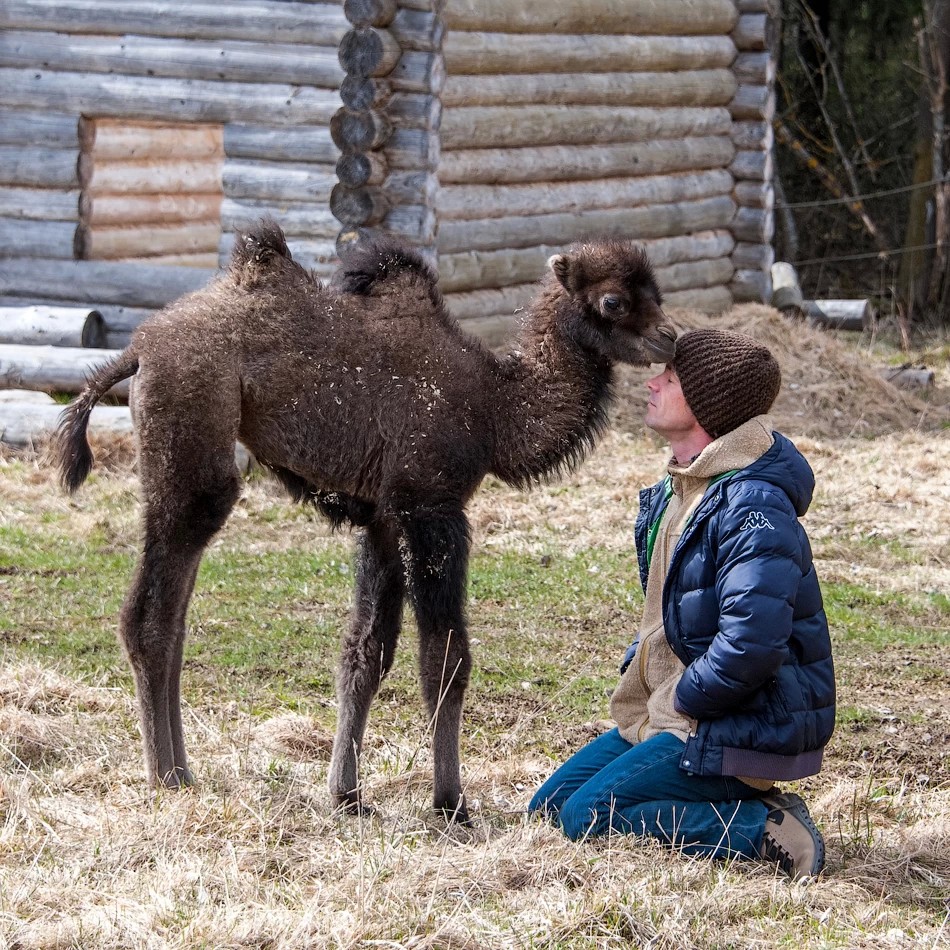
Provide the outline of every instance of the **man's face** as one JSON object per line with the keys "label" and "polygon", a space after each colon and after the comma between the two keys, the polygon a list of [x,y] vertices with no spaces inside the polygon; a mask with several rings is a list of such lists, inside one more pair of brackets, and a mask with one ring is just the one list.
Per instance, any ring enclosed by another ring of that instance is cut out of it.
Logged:
{"label": "man's face", "polygon": [[687,404],[677,374],[667,365],[663,371],[647,381],[646,385],[649,391],[649,398],[645,418],[645,424],[669,441],[693,432],[698,428],[698,422]]}

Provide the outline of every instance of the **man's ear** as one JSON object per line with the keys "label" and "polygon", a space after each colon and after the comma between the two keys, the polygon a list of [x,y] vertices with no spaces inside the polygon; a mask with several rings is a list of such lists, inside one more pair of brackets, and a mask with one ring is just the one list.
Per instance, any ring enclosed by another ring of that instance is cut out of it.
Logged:
{"label": "man's ear", "polygon": [[548,265],[562,286],[569,291],[574,290],[571,279],[572,273],[572,263],[569,257],[563,254],[557,254],[551,256],[548,260]]}

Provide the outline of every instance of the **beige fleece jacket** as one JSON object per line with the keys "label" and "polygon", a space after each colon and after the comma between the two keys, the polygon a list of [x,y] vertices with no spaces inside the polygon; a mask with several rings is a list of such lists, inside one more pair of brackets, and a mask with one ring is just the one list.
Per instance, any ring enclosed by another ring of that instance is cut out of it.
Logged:
{"label": "beige fleece jacket", "polygon": [[661,732],[670,732],[685,740],[696,724],[675,710],[673,703],[675,688],[685,668],[669,646],[663,625],[662,593],[674,549],[712,479],[730,470],[744,468],[764,454],[773,444],[772,429],[767,416],[758,416],[711,443],[689,465],[681,466],[672,459],[669,468],[673,491],[655,540],[643,614],[639,628],[640,646],[611,696],[610,713],[624,738],[631,743],[638,743]]}

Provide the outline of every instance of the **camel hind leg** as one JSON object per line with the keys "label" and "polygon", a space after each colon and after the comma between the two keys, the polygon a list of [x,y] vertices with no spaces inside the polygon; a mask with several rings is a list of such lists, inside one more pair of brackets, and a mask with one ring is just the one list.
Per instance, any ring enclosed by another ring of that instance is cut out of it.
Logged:
{"label": "camel hind leg", "polygon": [[175,486],[184,497],[147,502],[143,551],[120,616],[120,636],[134,674],[148,780],[151,785],[171,787],[191,784],[193,780],[186,758],[180,704],[180,681],[186,629],[185,620],[201,557],[208,542],[225,521],[241,491],[238,477],[236,473],[202,492]]}
{"label": "camel hind leg", "polygon": [[[203,374],[201,392],[186,389],[175,375],[146,366],[140,373],[136,386],[136,424],[143,513],[142,552],[120,615],[120,637],[134,674],[147,775],[151,786],[179,787],[193,782],[186,757],[181,714],[180,682],[186,629],[186,616],[202,554],[211,538],[222,527],[242,490],[234,459],[234,445],[237,433],[239,397],[236,387],[210,373]],[[171,399],[169,393],[189,392],[188,398]]]}
{"label": "camel hind leg", "polygon": [[335,804],[351,811],[363,810],[358,774],[358,762],[371,703],[392,664],[399,634],[404,596],[404,585],[396,533],[391,525],[383,521],[372,521],[362,535],[358,552],[355,599],[350,628],[345,639],[338,672],[338,722],[329,779],[330,792]]}

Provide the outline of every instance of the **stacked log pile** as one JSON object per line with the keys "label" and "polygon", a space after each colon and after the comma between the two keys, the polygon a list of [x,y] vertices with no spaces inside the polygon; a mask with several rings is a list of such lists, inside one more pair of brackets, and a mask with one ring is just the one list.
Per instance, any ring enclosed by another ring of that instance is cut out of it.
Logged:
{"label": "stacked log pile", "polygon": [[[5,0],[0,6],[0,306],[86,306],[103,314],[109,347],[123,347],[132,328],[147,314],[184,291],[204,284],[230,252],[234,230],[268,214],[281,221],[295,256],[306,265],[328,272],[334,259],[337,224],[328,208],[338,154],[328,124],[340,105],[338,47],[348,27],[339,0],[237,0],[176,4],[173,16],[163,0]],[[86,139],[85,158],[80,143],[80,117]]]}
{"label": "stacked log pile", "polygon": [[775,113],[775,84],[776,61],[774,52],[778,0],[738,0],[739,17],[732,34],[738,53],[733,67],[737,82],[736,93],[730,105],[736,154],[730,169],[735,179],[736,216],[731,228],[737,243],[732,257],[735,272],[730,288],[736,301],[767,302],[771,296],[770,269],[774,260],[772,241],[774,232],[773,145],[772,121]]}
{"label": "stacked log pile", "polygon": [[346,74],[340,92],[343,105],[331,122],[332,137],[342,154],[336,168],[338,182],[330,195],[330,209],[343,226],[337,241],[348,242],[376,229],[403,236],[434,260],[436,172],[439,154],[440,95],[445,76],[442,44],[444,31],[443,0],[346,0],[343,11],[353,26],[340,45],[339,60]]}
{"label": "stacked log pile", "polygon": [[455,315],[501,329],[529,297],[549,255],[572,241],[599,234],[642,240],[653,257],[669,304],[720,310],[731,304],[733,238],[729,229],[736,210],[730,166],[735,156],[729,107],[736,93],[733,32],[738,16],[733,0],[708,0],[700,4],[666,4],[650,0],[551,0],[543,4],[512,4],[505,0],[449,0],[447,11],[446,65],[437,202],[439,267],[443,291]]}

